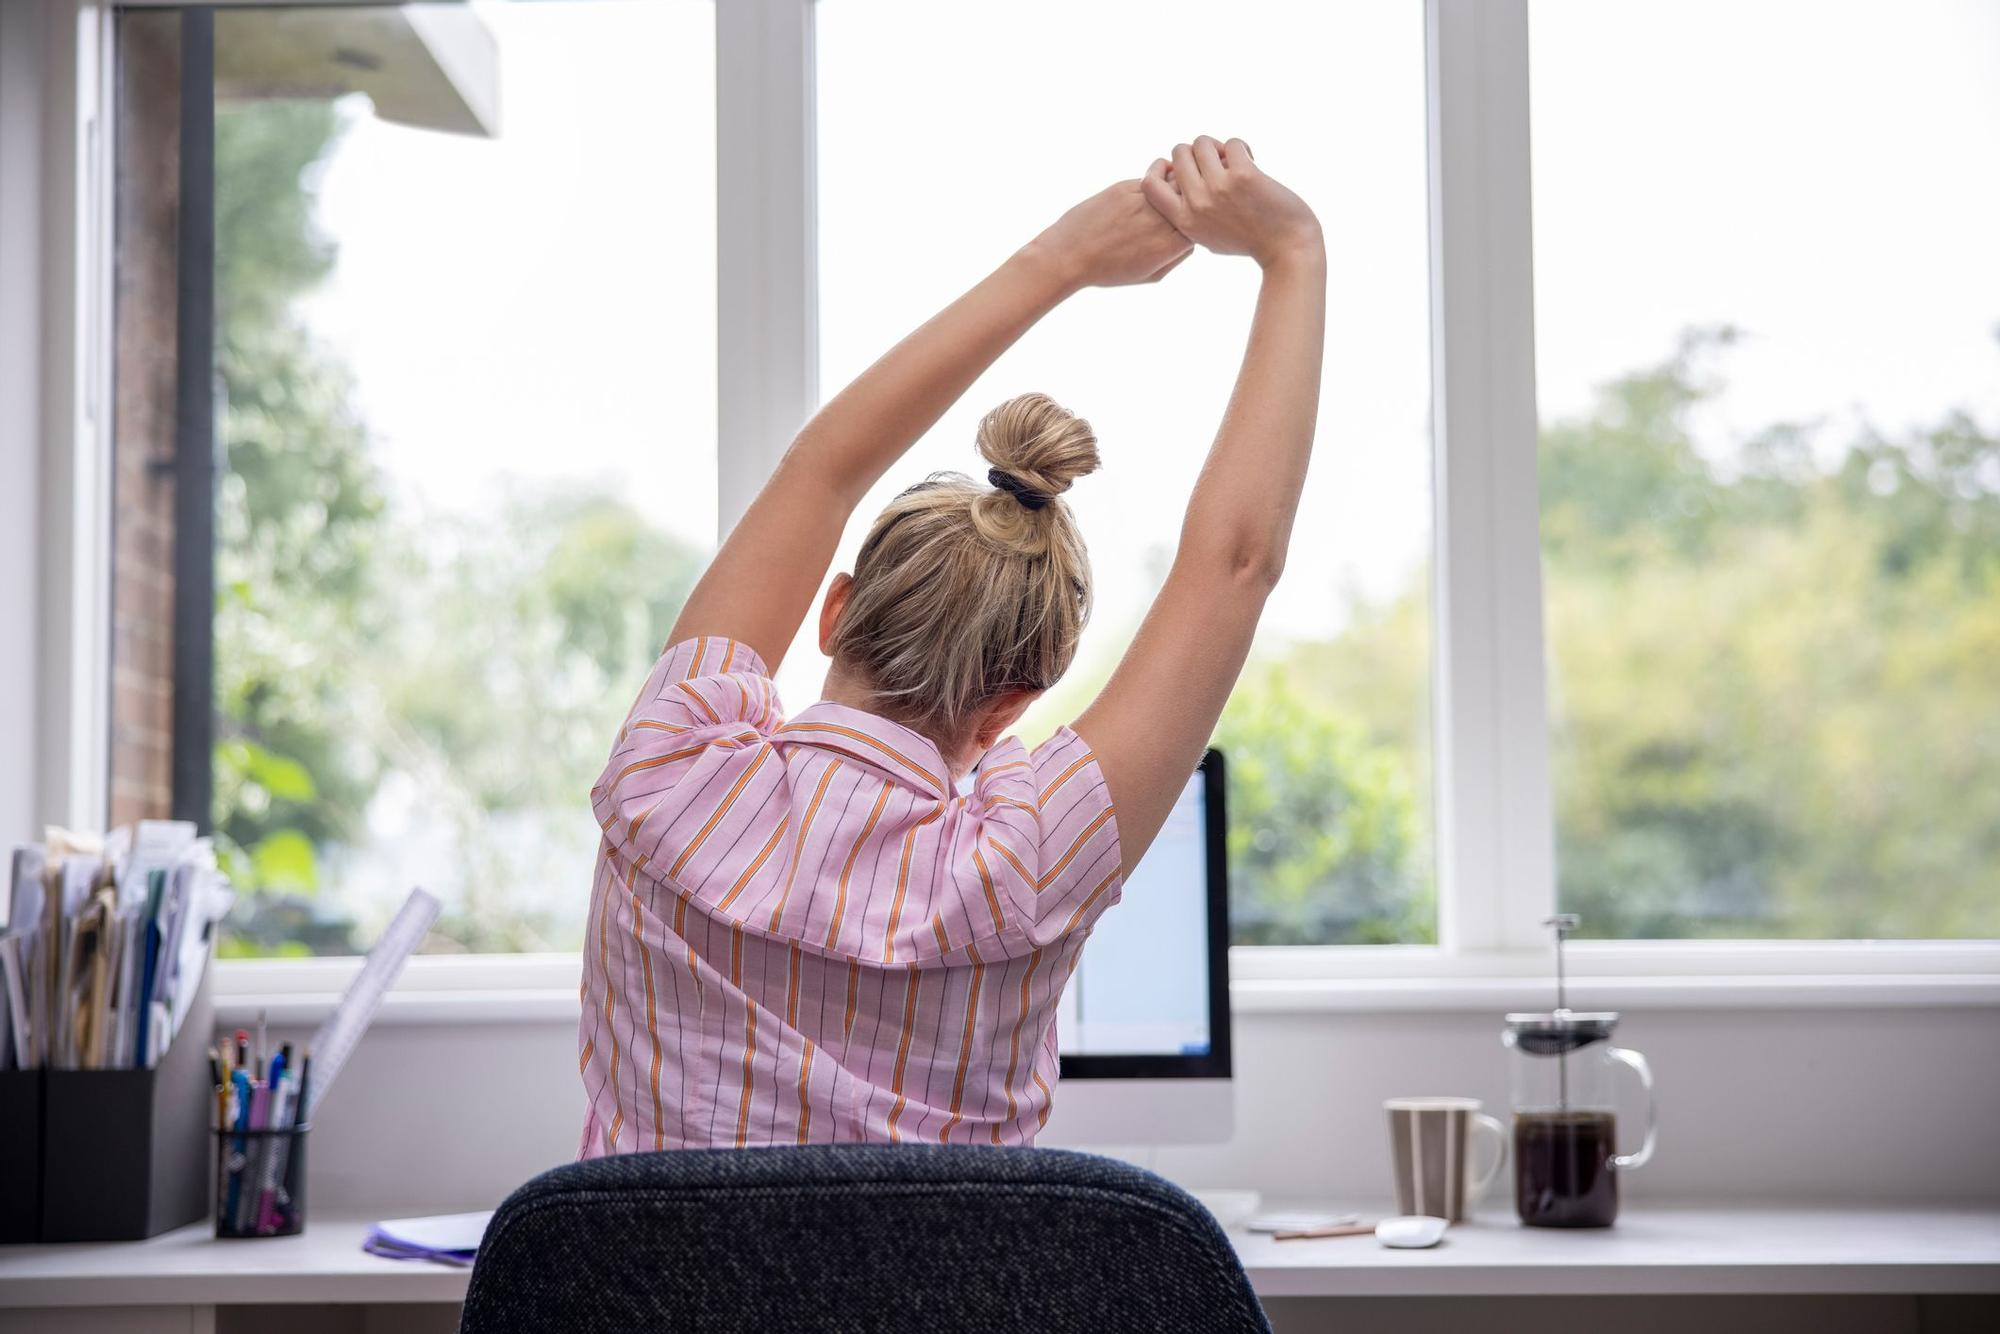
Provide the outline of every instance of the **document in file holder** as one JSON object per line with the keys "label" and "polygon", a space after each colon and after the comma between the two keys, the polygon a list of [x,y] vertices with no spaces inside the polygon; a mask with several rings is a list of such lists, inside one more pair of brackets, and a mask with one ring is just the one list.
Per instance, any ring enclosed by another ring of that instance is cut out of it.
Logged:
{"label": "document in file holder", "polygon": [[439,900],[420,888],[413,889],[394,919],[368,955],[363,966],[332,1013],[318,1031],[308,1052],[312,1065],[312,1079],[302,1124],[311,1124],[319,1104],[379,1008],[385,994],[440,912]]}

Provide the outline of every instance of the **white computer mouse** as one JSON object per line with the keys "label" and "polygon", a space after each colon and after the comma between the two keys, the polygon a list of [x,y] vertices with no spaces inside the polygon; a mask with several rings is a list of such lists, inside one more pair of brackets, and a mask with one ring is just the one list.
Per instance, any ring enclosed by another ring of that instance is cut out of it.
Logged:
{"label": "white computer mouse", "polygon": [[1432,1216],[1400,1216],[1382,1220],[1375,1229],[1376,1236],[1383,1245],[1394,1248],[1427,1248],[1436,1245],[1442,1238],[1449,1224],[1446,1219]]}

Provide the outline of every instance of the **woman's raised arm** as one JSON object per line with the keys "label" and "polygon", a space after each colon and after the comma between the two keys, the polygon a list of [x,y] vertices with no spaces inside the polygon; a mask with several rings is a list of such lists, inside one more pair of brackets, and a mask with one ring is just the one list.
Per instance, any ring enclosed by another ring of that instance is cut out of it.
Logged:
{"label": "woman's raised arm", "polygon": [[751,646],[774,673],[814,600],[851,513],[868,490],[1009,346],[1063,299],[1086,286],[1120,285],[1156,280],[1186,256],[1192,245],[1159,216],[1137,180],[1118,183],[1078,204],[981,282],[886,353],[809,420],[692,591],[673,628],[671,643],[701,634],[730,636]]}
{"label": "woman's raised arm", "polygon": [[1150,845],[1195,768],[1243,666],[1264,604],[1282,569],[1313,440],[1324,343],[1326,259],[1318,221],[1300,198],[1257,168],[1245,143],[1202,138],[1175,148],[1172,162],[1157,161],[1143,183],[1148,198],[1179,231],[1217,253],[1249,255],[1263,268],[1262,285],[1246,352],[1228,408],[1190,499],[1171,573],[1107,686],[1074,725],[1099,760],[1116,809],[1123,866],[1129,872]]}

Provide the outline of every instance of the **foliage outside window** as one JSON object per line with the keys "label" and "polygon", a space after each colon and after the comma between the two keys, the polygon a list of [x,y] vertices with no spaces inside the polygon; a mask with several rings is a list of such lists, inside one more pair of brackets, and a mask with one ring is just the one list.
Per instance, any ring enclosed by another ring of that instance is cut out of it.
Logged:
{"label": "foliage outside window", "polygon": [[[1613,338],[1625,360],[1584,373],[1547,346],[1540,468],[1560,901],[1600,937],[2000,937],[2000,745],[1971,720],[2000,717],[2000,410],[1979,385],[1892,425],[1843,414],[1758,416],[1731,395],[1760,333],[1719,308]],[[479,505],[452,505],[406,482],[408,438],[385,439],[346,352],[319,329],[342,252],[322,187],[368,110],[350,100],[223,105],[217,123],[218,358],[226,461],[217,510],[215,822],[244,897],[229,948],[247,955],[351,954],[411,881],[442,890],[449,907],[432,946],[498,952],[576,947],[592,854],[586,789],[617,726],[711,540],[662,522],[667,505],[588,468],[571,477],[478,476]],[[1290,622],[1262,638],[1216,737],[1231,754],[1231,857],[1239,944],[1426,943],[1436,940],[1429,711],[1432,640],[1427,536],[1362,578],[1292,562]],[[872,109],[842,72],[848,50],[868,48],[869,10],[841,0],[822,15],[823,358],[829,390],[884,343],[861,305],[878,265],[858,244],[854,190]],[[1338,414],[1384,381],[1331,367],[1322,454],[1302,525],[1336,529],[1352,456],[1372,450],[1406,462],[1400,499],[1428,514],[1422,236],[1382,321],[1334,337],[1394,348],[1417,391],[1400,436],[1354,429]],[[1030,724],[1045,729],[1090,696],[1158,573],[1174,525],[1111,490],[1085,526],[1114,589],[1077,669]],[[1065,371],[1109,444],[1176,452],[1149,462],[1172,480],[1195,465],[1220,401],[1187,410],[1199,429],[1106,431],[1177,338],[1211,334],[1137,329]],[[1396,98],[1383,132],[1415,156],[1414,180],[1385,175],[1381,206],[1422,216],[1421,7],[1378,5]],[[712,406],[653,438],[656,468],[713,448]],[[1563,157],[1538,141],[1537,208],[1552,217],[1588,192],[1560,193]],[[915,466],[967,466],[969,433],[949,421]],[[957,82],[1007,77],[1004,40],[949,70]],[[1563,9],[1537,6],[1537,73],[1555,67]],[[796,651],[784,684],[790,708],[809,702],[814,665]],[[1544,323],[1581,311],[1545,281]],[[921,271],[909,283],[934,299],[950,282]],[[1269,81],[1274,124],[1284,123],[1286,81]],[[541,19],[559,23],[602,6],[552,6]],[[950,23],[926,8],[874,21]],[[1190,294],[1234,319],[1226,291]],[[707,336],[713,308],[675,316]],[[1089,308],[1078,328],[1104,327],[1110,311]],[[1253,135],[1262,153],[1307,151]],[[949,193],[943,167],[921,184]]]}

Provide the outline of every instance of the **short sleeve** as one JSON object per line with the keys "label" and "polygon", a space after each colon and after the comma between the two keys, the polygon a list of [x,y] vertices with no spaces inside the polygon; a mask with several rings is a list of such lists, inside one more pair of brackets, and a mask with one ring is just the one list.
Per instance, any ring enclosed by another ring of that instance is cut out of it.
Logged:
{"label": "short sleeve", "polygon": [[1066,726],[1028,755],[1015,743],[980,771],[974,794],[985,815],[980,864],[1002,890],[1032,944],[1039,948],[1092,927],[1100,915],[1118,901],[1122,888],[1121,850],[1114,806],[1101,768],[1087,743]]}
{"label": "short sleeve", "polygon": [[594,813],[613,849],[625,850],[644,822],[658,830],[676,814],[676,791],[689,777],[702,776],[765,738],[784,722],[779,700],[761,657],[747,645],[727,637],[703,636],[669,646],[655,664],[621,728],[606,766],[592,792]]}

